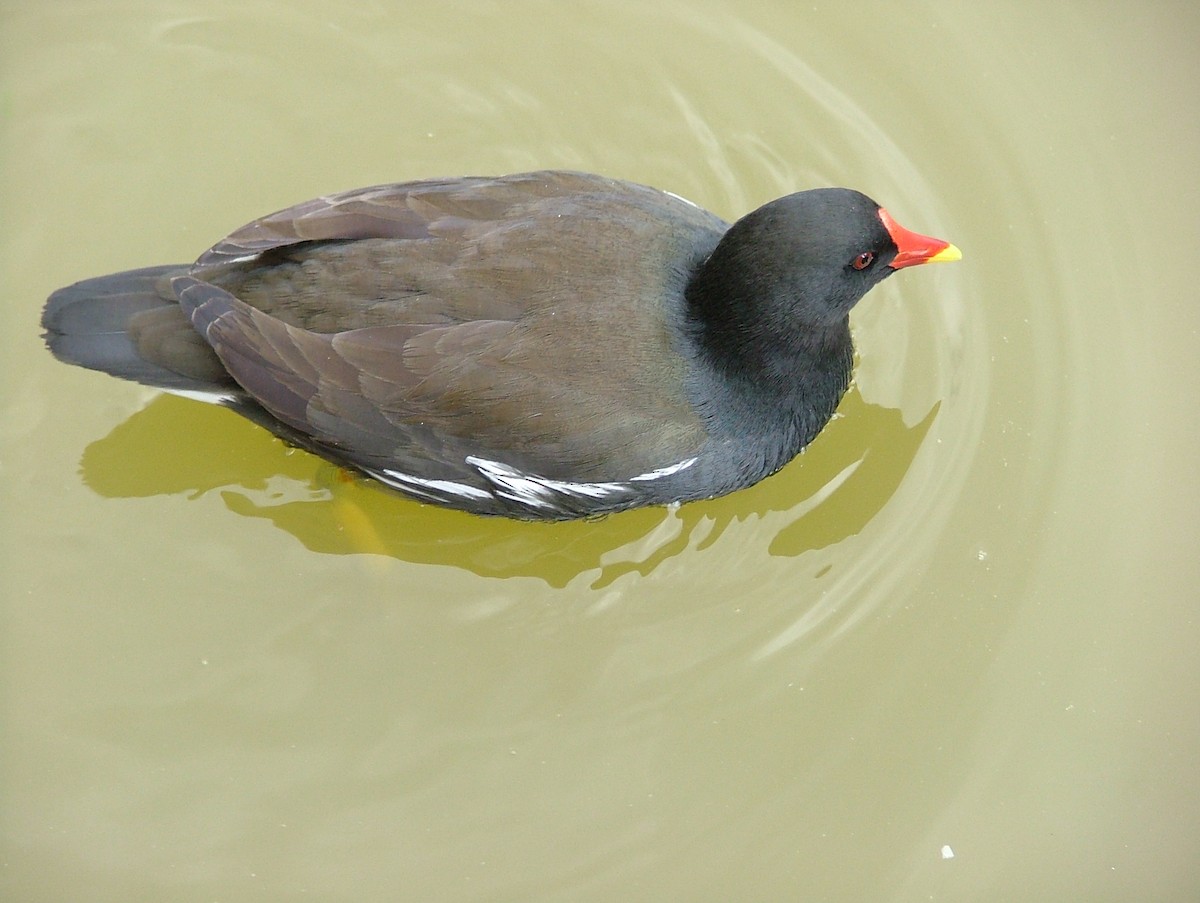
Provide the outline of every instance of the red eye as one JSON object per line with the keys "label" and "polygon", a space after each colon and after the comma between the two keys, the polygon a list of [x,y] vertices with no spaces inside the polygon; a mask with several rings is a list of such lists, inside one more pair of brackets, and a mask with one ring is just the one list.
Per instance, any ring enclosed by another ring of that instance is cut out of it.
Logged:
{"label": "red eye", "polygon": [[864,270],[872,264],[875,258],[875,254],[872,250],[862,253],[852,260],[850,265],[857,270]]}

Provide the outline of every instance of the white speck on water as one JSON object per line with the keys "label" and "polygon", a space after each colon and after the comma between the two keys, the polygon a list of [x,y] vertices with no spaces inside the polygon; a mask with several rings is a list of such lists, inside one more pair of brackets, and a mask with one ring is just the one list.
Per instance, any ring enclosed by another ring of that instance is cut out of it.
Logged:
{"label": "white speck on water", "polygon": [[988,551],[981,549],[977,551],[977,559],[980,561],[986,561],[988,557]]}
{"label": "white speck on water", "polygon": [[946,860],[953,859],[955,855],[953,849],[948,845],[943,845],[941,848],[941,859]]}

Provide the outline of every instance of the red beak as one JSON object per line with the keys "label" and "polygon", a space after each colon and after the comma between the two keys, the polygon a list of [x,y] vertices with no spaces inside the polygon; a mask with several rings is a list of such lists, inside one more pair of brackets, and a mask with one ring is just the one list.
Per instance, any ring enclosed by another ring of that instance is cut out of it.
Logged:
{"label": "red beak", "polygon": [[899,225],[882,207],[879,211],[879,218],[898,249],[896,256],[889,265],[894,269],[931,262],[949,262],[961,259],[961,253],[957,247],[946,241],[913,232]]}

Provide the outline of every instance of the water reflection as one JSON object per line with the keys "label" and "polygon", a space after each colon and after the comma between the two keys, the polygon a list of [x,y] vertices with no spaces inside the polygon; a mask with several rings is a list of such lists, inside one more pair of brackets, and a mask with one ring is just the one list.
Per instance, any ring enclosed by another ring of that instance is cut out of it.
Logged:
{"label": "water reflection", "polygon": [[843,401],[839,413],[813,445],[780,475],[733,495],[676,509],[651,508],[589,521],[547,524],[478,517],[410,501],[304,452],[291,450],[262,430],[220,409],[168,396],[160,396],[85,450],[81,466],[85,484],[104,497],[126,498],[181,494],[195,499],[217,490],[232,513],[269,520],[314,551],[329,554],[376,554],[416,563],[459,566],[485,577],[533,576],[562,587],[584,572],[598,570],[591,588],[601,588],[630,571],[647,575],[663,561],[692,546],[703,548],[715,543],[732,523],[783,511],[789,514],[769,545],[770,555],[793,556],[828,546],[860,531],[884,506],[900,484],[937,414],[937,405],[916,425],[906,426],[899,410],[869,403],[853,388]]}

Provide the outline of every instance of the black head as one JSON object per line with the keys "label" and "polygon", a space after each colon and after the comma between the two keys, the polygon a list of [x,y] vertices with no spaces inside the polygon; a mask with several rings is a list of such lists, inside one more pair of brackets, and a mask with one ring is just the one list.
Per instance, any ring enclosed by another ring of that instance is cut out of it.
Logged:
{"label": "black head", "polygon": [[848,315],[853,306],[874,286],[901,267],[936,260],[958,259],[958,250],[946,242],[915,234],[899,226],[877,203],[855,190],[830,188],[795,193],[766,204],[734,223],[688,286],[689,309],[699,321],[706,346],[753,359],[767,355],[848,340]]}

